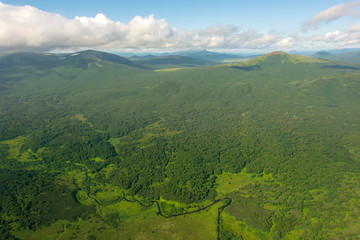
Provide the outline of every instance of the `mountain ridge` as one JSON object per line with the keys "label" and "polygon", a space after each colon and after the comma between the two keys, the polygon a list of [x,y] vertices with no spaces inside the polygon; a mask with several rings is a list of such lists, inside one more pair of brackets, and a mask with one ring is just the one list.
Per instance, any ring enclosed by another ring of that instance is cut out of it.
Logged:
{"label": "mountain ridge", "polygon": [[105,52],[92,50],[84,50],[86,51],[75,52],[77,53],[68,54],[60,58],[63,62],[67,60],[70,63],[74,63],[79,65],[84,68],[86,68],[87,67],[89,63],[97,62],[98,63],[105,61],[117,64],[127,65],[128,66],[145,69],[146,67],[141,64],[137,63],[134,62],[126,58],[113,54]]}
{"label": "mountain ridge", "polygon": [[257,57],[246,62],[245,63],[261,62],[265,62],[270,61],[274,62],[278,61],[282,63],[288,63],[290,62],[294,64],[299,63],[305,62],[308,63],[322,63],[327,61],[323,60],[322,60],[310,57],[303,56],[294,54],[290,54],[282,51],[275,51],[264,55]]}
{"label": "mountain ridge", "polygon": [[23,52],[14,53],[3,56],[0,60],[0,68],[8,68],[22,66],[45,67],[55,67],[63,65],[71,65],[83,68],[87,68],[90,63],[96,63],[107,62],[124,65],[137,68],[148,69],[144,65],[134,62],[126,58],[113,54],[105,52],[92,50],[86,50],[73,53],[59,54],[47,54],[43,53]]}
{"label": "mountain ridge", "polygon": [[171,67],[175,66],[176,67],[197,67],[207,65],[211,65],[215,63],[211,62],[208,62],[210,61],[190,57],[178,55],[171,55],[167,56],[163,56],[155,57],[157,56],[142,58],[138,58],[132,59],[135,63],[139,63],[144,65],[146,66],[157,67],[161,67],[166,66]]}
{"label": "mountain ridge", "polygon": [[30,66],[39,64],[48,63],[47,64],[55,62],[58,59],[56,55],[52,54],[47,54],[28,52],[18,52],[16,53],[8,54],[0,58],[0,68],[10,68],[16,66]]}

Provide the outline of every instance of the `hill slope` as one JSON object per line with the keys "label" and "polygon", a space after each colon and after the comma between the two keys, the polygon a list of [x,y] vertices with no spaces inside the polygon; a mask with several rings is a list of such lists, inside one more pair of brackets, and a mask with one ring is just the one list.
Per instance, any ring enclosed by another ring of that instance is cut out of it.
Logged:
{"label": "hill slope", "polygon": [[19,53],[11,54],[3,56],[0,60],[0,68],[9,68],[17,66],[27,66],[42,65],[46,65],[50,64],[54,62],[58,59],[55,55],[46,54],[30,53],[25,52],[21,52]]}

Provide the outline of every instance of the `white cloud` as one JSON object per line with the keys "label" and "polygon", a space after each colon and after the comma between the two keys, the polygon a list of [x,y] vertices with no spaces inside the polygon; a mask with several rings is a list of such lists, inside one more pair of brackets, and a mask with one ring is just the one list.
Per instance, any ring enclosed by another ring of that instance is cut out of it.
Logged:
{"label": "white cloud", "polygon": [[90,46],[103,45],[110,41],[115,35],[122,36],[126,33],[122,29],[121,24],[113,22],[102,14],[98,14],[95,18],[77,17],[72,20],[66,18],[58,14],[44,12],[31,6],[17,7],[0,3],[0,48],[28,48],[51,49],[56,47],[60,48],[65,47],[79,47],[83,45]]}
{"label": "white cloud", "polygon": [[[298,36],[298,33],[281,33],[274,31],[267,33],[262,33],[252,29],[240,29],[232,25],[215,25],[201,30],[183,30],[173,27],[164,19],[157,19],[152,15],[145,17],[136,16],[127,23],[117,22],[100,13],[93,17],[81,16],[69,19],[55,13],[46,12],[30,6],[14,6],[0,3],[0,52],[21,50],[32,51],[49,51],[53,50],[60,51],[77,50],[87,48],[102,50],[110,49],[114,51],[126,49],[136,49],[136,51],[144,51],[148,49],[167,49],[171,50],[176,49],[265,49],[269,51],[276,50],[302,49],[315,47],[320,49],[329,45],[333,47],[356,46],[360,45],[360,25],[353,25],[342,31],[331,31],[324,35],[306,36]],[[349,4],[345,4],[341,9],[346,9],[340,14],[332,14],[333,10],[326,10],[313,24],[319,24],[324,18],[328,21],[347,12]],[[360,2],[354,2],[352,6],[359,6]],[[339,8],[339,4],[333,8]]]}
{"label": "white cloud", "polygon": [[360,24],[356,24],[358,25],[353,25],[342,31],[337,30],[335,31],[325,33],[327,34],[320,35],[316,35],[312,37],[311,41],[315,43],[318,42],[322,42],[328,44],[334,44],[339,47],[346,47],[350,46],[354,47],[354,46],[358,47],[360,44]]}
{"label": "white cloud", "polygon": [[338,19],[342,17],[347,16],[359,17],[360,13],[355,9],[360,6],[360,1],[355,1],[357,2],[344,3],[331,7],[315,15],[310,19],[305,22],[302,27],[304,31],[312,29],[316,29],[320,27],[321,24],[330,22]]}
{"label": "white cloud", "polygon": [[58,14],[54,13],[45,12],[31,6],[15,6],[4,4],[0,2],[0,50],[4,51],[9,50],[42,50],[88,48],[93,48],[104,49],[109,48],[113,49],[136,48],[140,49],[153,48],[218,48],[226,49],[237,48],[253,48],[255,49],[271,47],[280,40],[274,33],[268,34],[259,33],[253,30],[247,30],[240,32],[235,26],[229,25],[217,25],[198,31],[180,30],[172,26],[163,19],[157,19],[152,15],[145,17],[136,16],[127,23],[116,22],[99,13],[94,17],[88,17],[84,16],[71,19],[66,18]]}
{"label": "white cloud", "polygon": [[290,37],[282,39],[275,44],[276,46],[280,48],[284,48],[287,49],[292,48],[296,46],[296,41],[293,37]]}
{"label": "white cloud", "polygon": [[201,35],[211,35],[222,36],[232,34],[238,32],[238,28],[234,27],[236,26],[228,25],[215,25],[217,26],[212,26],[205,29],[201,31],[200,32]]}

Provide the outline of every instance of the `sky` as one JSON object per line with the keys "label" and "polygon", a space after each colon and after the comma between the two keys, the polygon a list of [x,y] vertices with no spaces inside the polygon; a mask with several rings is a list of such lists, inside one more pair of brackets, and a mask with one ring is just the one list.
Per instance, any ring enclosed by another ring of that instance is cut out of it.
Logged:
{"label": "sky", "polygon": [[360,48],[360,1],[312,0],[293,1],[283,0],[256,0],[250,1],[246,0],[184,0],[180,1],[162,0],[139,0],[135,1],[111,0],[70,0],[27,0],[0,0],[0,52],[31,51],[57,52],[90,49],[113,51],[171,51],[192,49],[196,50],[205,49],[216,51],[240,52],[284,50],[322,50],[342,48]]}

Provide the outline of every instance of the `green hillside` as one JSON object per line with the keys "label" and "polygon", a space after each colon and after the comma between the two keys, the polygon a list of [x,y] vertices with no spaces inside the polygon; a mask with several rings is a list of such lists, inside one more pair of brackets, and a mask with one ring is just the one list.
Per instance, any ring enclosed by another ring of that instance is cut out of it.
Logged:
{"label": "green hillside", "polygon": [[21,52],[19,53],[11,54],[3,56],[0,59],[0,68],[9,68],[23,66],[37,66],[50,67],[51,65],[52,64],[58,60],[58,58],[56,55],[48,54],[31,53],[27,52]]}
{"label": "green hillside", "polygon": [[0,86],[0,238],[9,239],[263,239],[355,239],[360,237],[360,111],[360,65],[274,52],[243,63],[188,68],[175,71],[153,71],[130,60],[106,53],[88,51],[57,57],[51,65],[31,64],[17,64],[28,60],[13,60],[11,55],[0,59]]}

